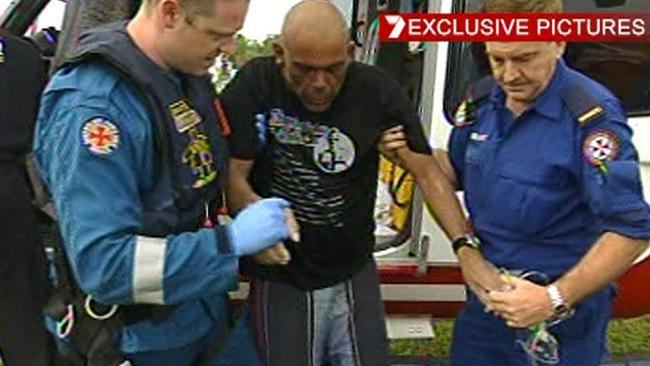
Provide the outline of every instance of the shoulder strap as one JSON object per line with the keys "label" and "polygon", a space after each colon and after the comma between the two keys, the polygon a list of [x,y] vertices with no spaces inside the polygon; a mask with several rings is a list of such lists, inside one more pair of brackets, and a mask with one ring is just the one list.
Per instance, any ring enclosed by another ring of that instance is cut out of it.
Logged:
{"label": "shoulder strap", "polygon": [[52,199],[40,176],[36,166],[35,157],[33,152],[30,152],[25,159],[25,165],[30,185],[32,189],[34,206],[45,214],[54,221],[57,221],[56,213]]}
{"label": "shoulder strap", "polygon": [[471,125],[476,121],[476,113],[479,104],[487,98],[490,95],[492,88],[497,84],[492,76],[487,76],[470,85],[468,89],[466,97],[456,108],[453,116],[447,116],[450,123],[456,127],[463,127]]}
{"label": "shoulder strap", "polygon": [[492,89],[496,84],[493,76],[487,76],[480,79],[471,85],[468,90],[468,98],[475,102],[479,102],[486,98],[491,93]]}
{"label": "shoulder strap", "polygon": [[567,87],[564,91],[562,96],[565,103],[571,112],[575,120],[583,127],[602,116],[605,112],[597,99],[587,92],[584,87],[574,84]]}

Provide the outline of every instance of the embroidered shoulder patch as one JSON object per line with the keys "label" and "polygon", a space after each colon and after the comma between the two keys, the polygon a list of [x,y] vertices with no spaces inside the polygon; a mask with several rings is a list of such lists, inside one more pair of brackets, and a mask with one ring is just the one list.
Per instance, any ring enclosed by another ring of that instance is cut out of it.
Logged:
{"label": "embroidered shoulder patch", "polygon": [[608,130],[596,130],[587,135],[583,143],[583,153],[587,161],[592,165],[597,167],[601,167],[609,161],[614,160],[618,156],[620,144],[617,136],[612,132]]}
{"label": "embroidered shoulder patch", "polygon": [[6,63],[5,62],[5,43],[2,37],[0,37],[0,64]]}
{"label": "embroidered shoulder patch", "polygon": [[82,129],[82,139],[83,143],[88,149],[91,152],[98,155],[109,155],[119,147],[119,131],[115,124],[102,117],[95,117],[85,122]]}
{"label": "embroidered shoulder patch", "polygon": [[470,99],[466,99],[459,105],[454,114],[454,125],[457,127],[463,127],[468,126],[472,124],[476,121],[476,104]]}

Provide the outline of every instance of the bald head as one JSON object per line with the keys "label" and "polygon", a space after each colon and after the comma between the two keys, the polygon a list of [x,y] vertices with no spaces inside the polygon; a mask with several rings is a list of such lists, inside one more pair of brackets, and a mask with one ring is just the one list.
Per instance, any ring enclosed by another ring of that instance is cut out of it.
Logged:
{"label": "bald head", "polygon": [[344,17],[336,6],[327,0],[304,0],[292,7],[285,17],[281,33],[281,39],[284,44],[290,47],[296,42],[305,43],[309,43],[321,46],[331,44],[338,44],[344,46],[349,42],[349,35],[348,26]]}
{"label": "bald head", "polygon": [[338,8],[326,0],[305,0],[292,7],[285,18],[279,42],[273,45],[276,61],[290,90],[296,94],[306,108],[313,112],[323,112],[329,108],[338,94],[346,77],[348,67],[354,52],[354,46],[349,39],[349,34],[345,20]]}

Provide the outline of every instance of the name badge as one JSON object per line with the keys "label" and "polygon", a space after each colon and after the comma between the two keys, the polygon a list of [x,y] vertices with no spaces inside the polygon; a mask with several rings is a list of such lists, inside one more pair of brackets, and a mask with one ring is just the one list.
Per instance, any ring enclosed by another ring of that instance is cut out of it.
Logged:
{"label": "name badge", "polygon": [[470,135],[470,139],[473,141],[483,142],[488,140],[489,136],[488,134],[473,132]]}

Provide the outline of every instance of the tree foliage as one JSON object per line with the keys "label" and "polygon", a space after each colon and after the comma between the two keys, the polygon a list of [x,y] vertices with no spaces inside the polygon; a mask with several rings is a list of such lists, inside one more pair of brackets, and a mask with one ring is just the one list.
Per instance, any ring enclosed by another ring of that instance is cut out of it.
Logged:
{"label": "tree foliage", "polygon": [[260,56],[272,55],[272,43],[278,36],[272,35],[260,42],[256,40],[249,39],[242,35],[238,35],[236,40],[237,44],[237,51],[229,56],[229,60],[234,64],[234,68],[238,69],[251,59]]}

